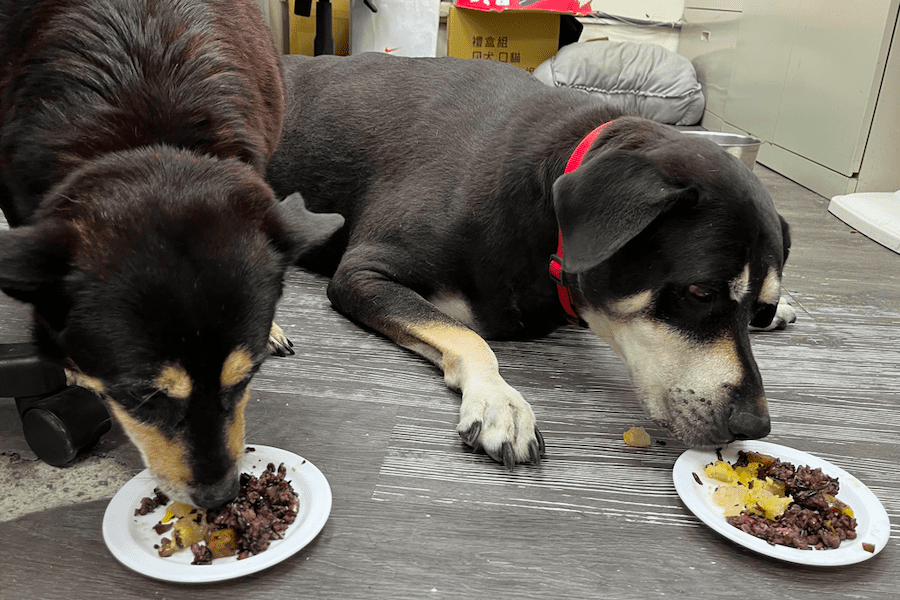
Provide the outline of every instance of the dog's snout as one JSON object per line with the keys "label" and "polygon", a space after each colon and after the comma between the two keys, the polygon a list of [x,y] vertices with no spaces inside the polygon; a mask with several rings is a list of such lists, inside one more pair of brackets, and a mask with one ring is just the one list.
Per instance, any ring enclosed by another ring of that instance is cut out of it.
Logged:
{"label": "dog's snout", "polygon": [[240,489],[240,480],[236,478],[229,478],[213,485],[195,487],[190,494],[192,502],[198,507],[210,509],[218,508],[232,501],[237,495]]}
{"label": "dog's snout", "polygon": [[729,429],[735,439],[740,440],[758,439],[767,436],[770,432],[771,428],[771,424],[768,412],[765,407],[766,403],[763,400],[762,406],[756,405],[751,407],[735,409],[730,416],[728,421]]}

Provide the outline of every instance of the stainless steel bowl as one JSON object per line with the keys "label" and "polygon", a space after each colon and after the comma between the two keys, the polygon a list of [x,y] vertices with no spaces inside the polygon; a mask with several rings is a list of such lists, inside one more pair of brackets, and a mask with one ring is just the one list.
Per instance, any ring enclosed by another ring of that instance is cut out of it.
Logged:
{"label": "stainless steel bowl", "polygon": [[752,170],[755,164],[758,152],[761,145],[761,140],[751,137],[737,134],[705,131],[683,131],[684,134],[702,137],[717,144],[727,152],[737,157],[743,162]]}

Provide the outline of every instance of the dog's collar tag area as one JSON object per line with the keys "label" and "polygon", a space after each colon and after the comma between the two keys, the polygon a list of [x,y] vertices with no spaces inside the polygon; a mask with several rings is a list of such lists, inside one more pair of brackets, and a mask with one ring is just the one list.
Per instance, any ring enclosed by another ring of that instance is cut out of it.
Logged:
{"label": "dog's collar tag area", "polygon": [[[551,255],[549,270],[551,279],[556,283],[559,299],[567,319],[572,325],[587,328],[588,324],[580,318],[571,303],[571,293],[568,285],[564,280],[564,276],[562,268],[562,259],[564,251],[562,232],[560,230],[558,238],[558,248],[556,254]],[[605,123],[592,131],[582,139],[570,157],[566,165],[564,173],[570,173],[579,168],[584,157],[599,134],[610,123]]]}
{"label": "dog's collar tag area", "polygon": [[568,284],[563,281],[562,262],[561,255],[563,251],[561,233],[559,239],[558,254],[551,255],[549,270],[551,279],[556,283],[560,303],[564,309],[565,315],[570,324],[584,328],[589,328],[588,324],[581,318],[577,314],[572,305],[570,291]]}

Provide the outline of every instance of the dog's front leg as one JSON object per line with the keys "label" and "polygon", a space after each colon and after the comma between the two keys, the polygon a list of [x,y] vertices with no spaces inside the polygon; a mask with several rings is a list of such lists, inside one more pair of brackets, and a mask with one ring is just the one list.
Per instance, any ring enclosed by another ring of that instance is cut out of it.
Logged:
{"label": "dog's front leg", "polygon": [[532,409],[522,396],[500,376],[496,357],[484,339],[461,323],[439,311],[436,307],[414,291],[376,272],[339,269],[328,287],[328,297],[337,308],[354,319],[384,334],[400,345],[428,359],[443,370],[446,384],[462,394],[458,432],[465,442],[476,449],[483,448],[487,454],[511,470],[517,462],[539,463],[544,446]]}
{"label": "dog's front leg", "polygon": [[438,312],[435,319],[405,324],[405,336],[400,336],[398,343],[431,360],[443,370],[447,386],[461,392],[460,420],[456,429],[466,443],[476,449],[483,448],[491,457],[512,469],[516,462],[528,462],[539,463],[544,446],[532,409],[525,399],[500,376],[496,357],[486,342],[475,332]]}

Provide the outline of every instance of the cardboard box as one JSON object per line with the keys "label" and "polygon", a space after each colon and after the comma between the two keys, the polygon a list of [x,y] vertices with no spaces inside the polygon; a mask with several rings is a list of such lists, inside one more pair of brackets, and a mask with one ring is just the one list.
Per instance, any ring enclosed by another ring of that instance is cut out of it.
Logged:
{"label": "cardboard box", "polygon": [[532,71],[540,64],[557,53],[559,46],[560,14],[584,15],[591,13],[590,2],[580,5],[578,0],[457,0],[455,5],[450,7],[447,24],[448,46],[447,55],[461,58],[494,60],[511,64]]}
{"label": "cardboard box", "polygon": [[[314,55],[314,43],[316,31],[316,2],[313,0],[311,13],[309,17],[298,16],[294,14],[294,0],[289,0],[290,53],[310,56]],[[350,0],[331,0],[332,10],[332,26],[335,45],[335,54],[345,56],[349,54]]]}

